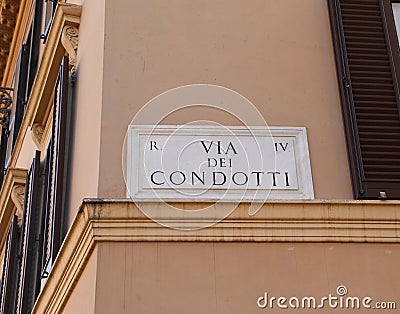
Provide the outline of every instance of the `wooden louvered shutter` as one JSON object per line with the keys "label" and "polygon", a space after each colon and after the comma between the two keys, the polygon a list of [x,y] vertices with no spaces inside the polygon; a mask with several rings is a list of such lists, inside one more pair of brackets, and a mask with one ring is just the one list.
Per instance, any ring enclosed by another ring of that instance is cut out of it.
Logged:
{"label": "wooden louvered shutter", "polygon": [[44,173],[46,177],[44,185],[44,200],[42,222],[42,231],[44,235],[42,250],[42,260],[41,262],[42,270],[41,274],[42,278],[46,278],[57,255],[62,242],[62,225],[64,212],[63,209],[65,190],[65,167],[67,151],[66,139],[68,120],[68,97],[69,91],[68,87],[69,83],[69,68],[68,57],[64,57],[60,69],[54,92],[53,105],[53,115],[52,136],[47,150]]}
{"label": "wooden louvered shutter", "polygon": [[41,239],[41,268],[40,277],[44,279],[48,277],[48,273],[51,267],[51,248],[52,226],[52,202],[51,198],[52,192],[52,183],[53,173],[52,169],[53,161],[53,140],[51,139],[50,143],[47,149],[46,159],[44,165],[44,174],[45,176],[44,181],[44,199],[42,216]]}
{"label": "wooden louvered shutter", "polygon": [[37,276],[38,242],[37,242],[39,226],[38,225],[38,221],[40,221],[40,209],[39,205],[40,199],[40,186],[39,182],[40,178],[40,151],[37,151],[31,167],[27,177],[24,208],[22,224],[22,233],[20,251],[21,258],[19,276],[16,312],[19,313],[29,313],[40,290],[40,280]]}
{"label": "wooden louvered shutter", "polygon": [[53,204],[54,208],[52,244],[52,256],[53,261],[57,255],[61,245],[62,235],[62,228],[63,208],[65,192],[65,178],[66,147],[67,125],[68,87],[69,85],[69,61],[68,57],[64,56],[60,70],[59,77],[55,93],[55,98],[53,110],[53,134],[52,138],[54,151],[53,152],[54,167],[53,178],[54,185]]}
{"label": "wooden louvered shutter", "polygon": [[13,149],[18,135],[23,118],[26,102],[27,82],[29,59],[29,45],[23,44],[21,49],[20,58],[19,72],[18,77],[17,95],[15,113],[15,119],[13,128],[12,133],[13,131],[12,144],[12,149]]}
{"label": "wooden louvered shutter", "polygon": [[29,62],[28,83],[27,90],[26,99],[29,99],[30,94],[37,71],[38,67],[39,56],[40,44],[40,38],[42,29],[43,11],[43,0],[36,0],[35,3],[34,15],[32,23],[30,32],[31,32],[29,40],[30,40],[30,49]]}
{"label": "wooden louvered shutter", "polygon": [[353,186],[354,194],[357,199],[400,198],[400,142],[399,89],[397,77],[400,73],[396,70],[399,66],[399,49],[391,7],[390,0],[328,0],[339,84]]}
{"label": "wooden louvered shutter", "polygon": [[22,45],[17,93],[17,98],[15,114],[15,121],[13,133],[12,147],[14,147],[22,121],[25,110],[25,107],[30,95],[34,80],[37,72],[39,59],[40,41],[40,37],[42,25],[43,5],[43,0],[37,0],[35,3],[35,8],[34,15],[29,34],[26,43]]}
{"label": "wooden louvered shutter", "polygon": [[5,250],[5,254],[4,258],[2,279],[1,292],[1,313],[14,313],[15,298],[17,283],[18,257],[19,238],[19,234],[18,217],[14,216],[11,223],[8,234],[7,239]]}

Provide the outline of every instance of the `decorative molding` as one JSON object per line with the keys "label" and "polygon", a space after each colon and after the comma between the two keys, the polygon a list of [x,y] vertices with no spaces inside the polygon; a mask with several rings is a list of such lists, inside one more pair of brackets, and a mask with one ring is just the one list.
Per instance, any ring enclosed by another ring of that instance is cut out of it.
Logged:
{"label": "decorative molding", "polygon": [[[78,27],[80,22],[81,6],[79,5],[64,3],[58,3],[51,27],[43,53],[36,77],[21,125],[20,130],[16,139],[13,154],[9,163],[10,167],[15,167],[28,129],[33,127],[34,124],[38,123],[44,127],[48,118],[50,102],[53,95],[53,88],[57,78],[60,65],[66,50],[61,42],[62,32],[66,26]],[[40,144],[37,148],[41,149]]]}
{"label": "decorative molding", "polygon": [[4,0],[0,2],[0,32],[3,36],[0,36],[0,81],[2,81],[10,52],[10,50],[16,26],[16,21],[18,16],[20,5],[21,0]]}
{"label": "decorative molding", "polygon": [[11,106],[13,102],[13,99],[11,95],[14,89],[5,87],[0,87],[0,112],[2,115],[0,119],[0,125],[3,127],[8,129],[9,123],[10,118]]}
{"label": "decorative molding", "polygon": [[50,142],[52,134],[53,110],[53,106],[50,106],[47,115],[46,113],[47,117],[46,123],[42,126],[44,126],[44,132],[42,136],[41,145],[40,147],[45,156],[47,149],[47,148]]}
{"label": "decorative molding", "polygon": [[15,213],[18,217],[18,224],[21,225],[23,215],[23,211],[25,196],[25,186],[21,185],[15,185],[12,190],[11,193],[11,198],[14,203],[16,207],[16,213]]}
{"label": "decorative molding", "polygon": [[75,72],[77,63],[77,52],[79,36],[79,31],[77,27],[71,26],[64,26],[61,38],[61,42],[69,55],[69,64],[71,67],[71,72]]}
{"label": "decorative molding", "polygon": [[13,1],[19,1],[19,6],[18,13],[15,20],[15,27],[11,29],[7,27],[6,30],[9,36],[12,36],[10,44],[9,49],[8,57],[4,60],[6,63],[4,70],[3,85],[10,86],[12,83],[14,75],[14,71],[19,55],[20,48],[23,42],[25,41],[28,30],[26,26],[30,18],[32,13],[31,9],[32,5],[32,1],[26,0],[10,0]]}
{"label": "decorative molding", "polygon": [[47,118],[46,122],[43,126],[41,123],[34,123],[31,129],[31,135],[34,142],[39,149],[45,154],[46,154],[48,144],[49,144],[51,139],[52,123],[52,106],[51,106],[46,114]]}
{"label": "decorative molding", "polygon": [[6,174],[3,185],[0,192],[0,205],[1,203],[0,212],[0,248],[2,248],[6,239],[9,226],[12,218],[16,211],[19,196],[15,195],[15,192],[21,192],[13,190],[16,187],[24,187],[26,183],[27,170],[14,168],[9,168]]}
{"label": "decorative molding", "polygon": [[[315,242],[400,243],[400,201],[316,201],[268,202],[253,216],[248,216],[249,203],[240,203],[234,212],[225,219],[208,228],[185,231],[167,228],[147,218],[133,202],[127,200],[85,199],[66,237],[45,285],[36,303],[32,313],[61,313],[97,243],[102,242],[190,241],[227,242]],[[167,222],[173,221],[179,227],[195,226],[200,221],[206,221],[212,217],[198,215],[197,219],[182,220],[177,213],[177,217],[168,217]],[[207,206],[221,206],[208,203],[176,203],[180,208],[197,209]],[[162,213],[166,204],[153,202],[155,213]],[[163,222],[161,217],[157,217]]]}

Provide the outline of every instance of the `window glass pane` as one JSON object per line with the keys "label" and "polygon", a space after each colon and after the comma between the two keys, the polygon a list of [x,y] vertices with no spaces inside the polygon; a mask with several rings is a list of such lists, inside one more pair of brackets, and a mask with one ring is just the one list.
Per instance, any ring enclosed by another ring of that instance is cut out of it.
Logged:
{"label": "window glass pane", "polygon": [[397,32],[397,36],[400,40],[400,3],[393,3],[392,5],[393,11],[396,27]]}

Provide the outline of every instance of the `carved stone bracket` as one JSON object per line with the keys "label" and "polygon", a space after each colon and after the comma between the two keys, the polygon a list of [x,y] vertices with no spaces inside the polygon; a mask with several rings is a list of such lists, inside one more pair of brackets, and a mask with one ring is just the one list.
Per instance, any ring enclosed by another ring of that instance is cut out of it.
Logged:
{"label": "carved stone bracket", "polygon": [[77,27],[71,26],[65,26],[63,29],[61,37],[61,42],[65,49],[69,55],[69,63],[71,67],[71,72],[74,72],[76,70],[77,60],[77,52],[79,36],[79,31]]}
{"label": "carved stone bracket", "polygon": [[32,137],[35,143],[38,147],[40,147],[42,142],[44,130],[44,127],[39,123],[34,123],[32,127]]}
{"label": "carved stone bracket", "polygon": [[18,224],[21,224],[23,215],[23,210],[25,195],[25,186],[21,185],[17,185],[15,186],[14,186],[11,192],[11,198],[17,209],[16,212],[17,217],[18,215]]}

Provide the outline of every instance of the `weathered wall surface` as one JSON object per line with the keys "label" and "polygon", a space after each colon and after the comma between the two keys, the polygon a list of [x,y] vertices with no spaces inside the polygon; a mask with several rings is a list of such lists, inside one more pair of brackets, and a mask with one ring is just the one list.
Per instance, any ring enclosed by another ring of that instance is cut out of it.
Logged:
{"label": "weathered wall surface", "polygon": [[71,153],[69,180],[69,202],[67,205],[69,209],[68,216],[68,224],[71,224],[80,205],[84,197],[96,197],[98,192],[100,143],[100,132],[103,97],[103,72],[104,50],[104,32],[105,0],[87,0],[82,3],[79,3],[83,1],[77,1],[82,7],[81,23],[79,29],[79,36],[78,59],[75,108],[72,116]]}

